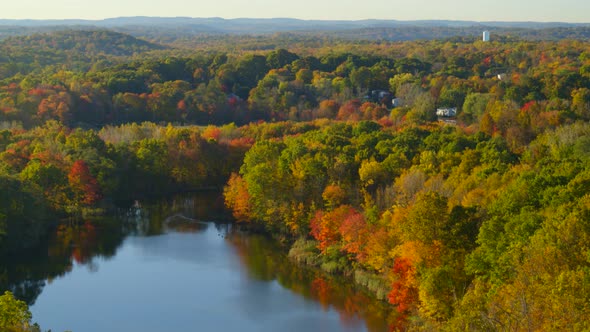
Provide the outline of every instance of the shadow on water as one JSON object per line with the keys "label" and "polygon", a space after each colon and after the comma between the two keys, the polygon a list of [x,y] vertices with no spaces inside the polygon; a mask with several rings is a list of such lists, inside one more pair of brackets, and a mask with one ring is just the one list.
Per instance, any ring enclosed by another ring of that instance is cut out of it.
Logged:
{"label": "shadow on water", "polygon": [[0,270],[0,291],[10,290],[18,298],[24,300],[27,304],[32,305],[43,289],[46,283],[71,271],[75,263],[86,265],[91,269],[93,268],[93,258],[98,257],[108,258],[115,255],[117,247],[122,243],[125,235],[119,223],[111,218],[96,218],[73,223],[59,225],[45,242],[37,248],[21,255],[14,255],[3,258]]}
{"label": "shadow on water", "polygon": [[108,259],[116,255],[117,251],[127,236],[154,236],[163,234],[169,231],[194,233],[204,231],[208,225],[203,221],[214,220],[227,220],[227,214],[220,203],[218,192],[175,196],[164,199],[139,202],[134,202],[129,206],[117,208],[112,215],[90,218],[75,222],[68,222],[61,224],[36,248],[25,253],[0,258],[0,292],[10,291],[29,305],[33,305],[47,283],[70,272],[75,264],[85,265],[91,271],[98,268],[94,262],[96,258]]}
{"label": "shadow on water", "polygon": [[[170,232],[179,233],[204,233],[211,225],[215,226],[218,236],[224,237],[230,251],[234,252],[249,279],[270,285],[276,284],[308,300],[318,303],[324,311],[333,310],[337,312],[343,325],[350,330],[388,331],[388,322],[395,322],[395,314],[387,304],[377,300],[363,290],[355,287],[349,280],[329,275],[315,269],[306,268],[292,262],[286,256],[285,249],[266,237],[256,234],[245,234],[228,222],[228,215],[219,200],[217,193],[202,193],[177,196],[159,200],[134,202],[129,206],[116,210],[113,215],[59,225],[42,246],[25,255],[3,258],[0,270],[0,291],[9,290],[32,306],[47,284],[69,273],[77,265],[85,266],[90,273],[98,270],[97,260],[108,260],[115,256],[127,237],[156,237]],[[253,303],[244,303],[244,307],[252,307]],[[243,301],[252,301],[252,296]]]}

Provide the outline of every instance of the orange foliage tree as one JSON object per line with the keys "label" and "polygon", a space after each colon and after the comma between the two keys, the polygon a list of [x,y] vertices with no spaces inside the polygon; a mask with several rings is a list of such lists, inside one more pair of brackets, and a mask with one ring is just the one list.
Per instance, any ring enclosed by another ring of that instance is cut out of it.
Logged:
{"label": "orange foliage tree", "polygon": [[224,190],[225,205],[232,210],[233,215],[238,222],[244,222],[249,220],[251,208],[250,201],[250,196],[247,189],[247,183],[242,177],[235,173],[232,173]]}
{"label": "orange foliage tree", "polygon": [[350,216],[357,212],[350,206],[346,205],[343,205],[329,212],[318,211],[312,219],[310,223],[311,230],[311,234],[319,243],[318,248],[324,252],[328,247],[337,243],[341,239],[340,228],[342,222]]}
{"label": "orange foliage tree", "polygon": [[329,209],[334,208],[344,202],[346,198],[346,192],[340,186],[333,184],[327,186],[322,194],[322,198],[324,199],[326,205]]}
{"label": "orange foliage tree", "polygon": [[310,223],[310,233],[319,243],[318,248],[324,252],[329,247],[336,244],[342,244],[342,250],[354,256],[361,261],[365,253],[364,249],[368,236],[367,224],[363,215],[352,207],[348,205],[341,205],[333,210],[326,212],[321,210],[316,212]]}
{"label": "orange foliage tree", "polygon": [[201,136],[206,139],[209,140],[211,140],[218,141],[220,137],[221,133],[221,129],[217,127],[212,126],[208,126],[203,132]]}

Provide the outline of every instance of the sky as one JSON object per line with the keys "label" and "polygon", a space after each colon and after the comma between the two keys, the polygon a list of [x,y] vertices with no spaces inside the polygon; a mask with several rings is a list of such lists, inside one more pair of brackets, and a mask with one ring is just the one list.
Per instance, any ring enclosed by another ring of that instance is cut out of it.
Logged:
{"label": "sky", "polygon": [[401,0],[2,0],[0,6],[0,19],[100,19],[127,16],[193,17],[252,18],[263,18],[284,17],[303,19],[338,20],[381,19],[406,20],[451,20],[569,22],[590,23],[590,0]]}

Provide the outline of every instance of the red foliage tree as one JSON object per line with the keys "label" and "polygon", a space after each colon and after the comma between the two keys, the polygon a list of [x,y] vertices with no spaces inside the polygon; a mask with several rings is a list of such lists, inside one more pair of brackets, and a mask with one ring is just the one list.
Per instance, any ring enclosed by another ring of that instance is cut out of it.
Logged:
{"label": "red foliage tree", "polygon": [[418,300],[418,291],[414,284],[415,284],[415,268],[407,258],[399,258],[394,261],[393,274],[397,276],[397,280],[393,282],[391,291],[388,295],[388,299],[390,303],[396,305],[399,313],[407,313],[414,307]]}
{"label": "red foliage tree", "polygon": [[68,175],[68,182],[74,194],[74,201],[77,203],[81,203],[87,205],[93,204],[101,199],[100,189],[96,179],[91,174],[85,161],[81,160],[77,160],[73,165]]}
{"label": "red foliage tree", "polygon": [[[322,224],[322,220],[325,213],[321,210],[318,210],[310,221],[310,234],[317,240],[318,240],[323,237],[322,236],[323,227]],[[320,243],[320,247],[321,249],[321,245]]]}
{"label": "red foliage tree", "polygon": [[360,108],[362,104],[360,100],[355,99],[347,102],[341,106],[338,112],[337,117],[338,120],[346,120],[357,121],[361,119],[362,115],[360,112]]}
{"label": "red foliage tree", "polygon": [[364,261],[365,252],[364,248],[369,234],[364,216],[360,213],[353,209],[348,212],[351,212],[342,222],[339,229],[343,244],[343,250],[351,254],[355,255],[358,261]]}

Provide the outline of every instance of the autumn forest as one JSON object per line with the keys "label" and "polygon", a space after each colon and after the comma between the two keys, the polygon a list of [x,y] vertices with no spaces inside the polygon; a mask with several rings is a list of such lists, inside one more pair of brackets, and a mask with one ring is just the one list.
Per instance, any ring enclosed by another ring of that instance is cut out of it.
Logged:
{"label": "autumn forest", "polygon": [[[6,38],[0,42],[0,252],[2,257],[32,249],[61,224],[100,214],[142,198],[205,190],[223,193],[225,204],[240,227],[280,240],[292,261],[347,278],[393,308],[387,322],[391,330],[454,331],[553,331],[590,329],[590,61],[590,42],[586,39],[533,40],[522,37],[504,37],[488,42],[468,37],[405,41],[372,40],[291,34],[220,36],[139,38],[109,30],[67,29]],[[456,108],[456,116],[436,116],[439,108]],[[0,327],[15,328],[6,321],[0,313]]]}

